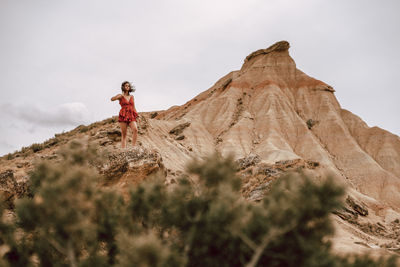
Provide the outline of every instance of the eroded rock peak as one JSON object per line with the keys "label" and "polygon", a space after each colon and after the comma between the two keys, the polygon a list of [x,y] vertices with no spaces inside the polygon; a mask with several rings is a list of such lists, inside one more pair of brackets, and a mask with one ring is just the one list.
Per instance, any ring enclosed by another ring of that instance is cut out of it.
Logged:
{"label": "eroded rock peak", "polygon": [[279,41],[269,47],[265,49],[261,49],[256,51],[252,53],[246,57],[244,63],[248,62],[249,61],[255,57],[259,55],[266,54],[276,51],[287,51],[290,47],[290,46],[289,42],[285,41]]}

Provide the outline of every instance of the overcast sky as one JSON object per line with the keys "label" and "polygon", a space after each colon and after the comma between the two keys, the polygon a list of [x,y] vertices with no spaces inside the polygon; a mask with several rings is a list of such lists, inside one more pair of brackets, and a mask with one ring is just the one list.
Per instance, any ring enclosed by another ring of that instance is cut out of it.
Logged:
{"label": "overcast sky", "polygon": [[166,109],[174,105],[181,105],[214,84],[218,79],[231,71],[240,69],[245,57],[253,51],[267,47],[280,40],[288,40],[291,45],[289,52],[300,70],[333,86],[341,106],[359,116],[371,127],[378,126],[400,136],[400,86],[398,82],[400,75],[400,1],[379,0],[319,0],[158,0],[136,1],[84,0],[0,0],[0,156],[36,142],[42,142],[61,132],[70,130],[81,124],[89,124],[118,114],[120,107],[118,102],[111,102],[110,98],[120,92],[120,83],[125,80],[133,82],[138,90],[134,93],[138,112]]}

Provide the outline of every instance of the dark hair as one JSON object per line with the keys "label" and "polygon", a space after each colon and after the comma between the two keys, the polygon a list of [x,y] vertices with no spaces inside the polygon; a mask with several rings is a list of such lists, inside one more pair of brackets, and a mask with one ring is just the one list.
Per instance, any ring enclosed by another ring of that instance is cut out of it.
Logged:
{"label": "dark hair", "polygon": [[134,92],[136,90],[134,85],[133,85],[128,81],[124,81],[121,85],[121,90],[124,91],[124,88],[125,84],[129,84],[130,87],[129,92]]}

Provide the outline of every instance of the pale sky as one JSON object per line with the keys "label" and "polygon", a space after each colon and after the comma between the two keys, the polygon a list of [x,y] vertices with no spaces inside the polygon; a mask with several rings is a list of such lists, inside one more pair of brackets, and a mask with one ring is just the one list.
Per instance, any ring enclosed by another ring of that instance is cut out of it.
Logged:
{"label": "pale sky", "polygon": [[218,79],[231,71],[240,69],[246,56],[256,50],[268,47],[277,41],[286,40],[291,44],[290,53],[300,70],[333,86],[336,91],[335,95],[341,105],[363,119],[370,127],[378,126],[400,136],[400,87],[397,81],[400,76],[400,1],[392,0],[291,0],[150,0],[146,1],[72,0],[0,0],[0,156],[35,143],[40,143],[63,131],[68,131],[81,124],[85,125],[117,115],[120,108],[118,101],[111,102],[110,98],[120,92],[121,81],[129,80],[136,86],[135,99],[138,112],[167,109],[174,105],[181,105],[212,86]]}

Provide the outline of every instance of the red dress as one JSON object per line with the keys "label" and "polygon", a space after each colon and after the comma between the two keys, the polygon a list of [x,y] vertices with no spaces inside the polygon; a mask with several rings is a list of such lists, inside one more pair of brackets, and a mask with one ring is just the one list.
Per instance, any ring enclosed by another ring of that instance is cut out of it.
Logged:
{"label": "red dress", "polygon": [[124,96],[122,96],[119,100],[120,106],[121,104],[121,109],[119,113],[119,117],[118,121],[121,122],[126,122],[128,123],[132,121],[136,121],[137,116],[138,118],[138,114],[139,113],[135,112],[134,107],[133,97],[130,97],[130,99],[128,102]]}

